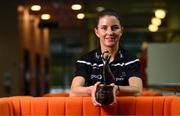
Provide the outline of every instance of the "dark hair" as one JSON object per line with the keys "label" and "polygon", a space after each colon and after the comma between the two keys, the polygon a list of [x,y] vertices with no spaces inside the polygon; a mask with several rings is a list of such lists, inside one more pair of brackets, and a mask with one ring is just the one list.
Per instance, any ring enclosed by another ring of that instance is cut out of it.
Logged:
{"label": "dark hair", "polygon": [[121,23],[119,15],[115,10],[111,9],[106,9],[102,11],[97,14],[96,21],[96,27],[98,25],[99,21],[100,18],[106,16],[106,15],[111,16],[115,16],[119,21],[121,25]]}

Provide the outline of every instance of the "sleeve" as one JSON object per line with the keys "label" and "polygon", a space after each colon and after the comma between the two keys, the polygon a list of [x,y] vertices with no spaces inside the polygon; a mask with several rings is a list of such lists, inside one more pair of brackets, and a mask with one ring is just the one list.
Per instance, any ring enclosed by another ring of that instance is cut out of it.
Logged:
{"label": "sleeve", "polygon": [[85,61],[77,60],[75,64],[75,71],[73,76],[75,77],[76,76],[81,76],[85,78],[86,79],[90,76],[91,66],[87,63]]}
{"label": "sleeve", "polygon": [[128,62],[124,65],[126,65],[127,76],[128,78],[133,76],[141,78],[140,69],[140,64],[139,59],[136,59],[132,60]]}

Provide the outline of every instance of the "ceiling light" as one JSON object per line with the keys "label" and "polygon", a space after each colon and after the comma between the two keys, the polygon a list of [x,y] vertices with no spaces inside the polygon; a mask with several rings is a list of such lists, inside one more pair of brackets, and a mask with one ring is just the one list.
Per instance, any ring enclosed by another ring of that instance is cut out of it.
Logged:
{"label": "ceiling light", "polygon": [[79,10],[83,7],[79,4],[74,4],[71,6],[72,10]]}
{"label": "ceiling light", "polygon": [[155,16],[158,18],[162,18],[161,19],[165,18],[166,14],[165,10],[161,9],[157,9],[155,12]]}
{"label": "ceiling light", "polygon": [[95,9],[99,12],[100,12],[104,10],[105,8],[101,6],[100,6]]}
{"label": "ceiling light", "polygon": [[17,11],[20,12],[22,12],[25,8],[24,7],[20,5],[20,6],[17,7]]}
{"label": "ceiling light", "polygon": [[161,25],[161,19],[155,17],[151,19],[151,23],[154,25],[158,26]]}
{"label": "ceiling light", "polygon": [[32,7],[31,5],[31,10],[34,11],[38,11],[42,8],[41,7],[40,5],[33,5]]}
{"label": "ceiling light", "polygon": [[77,16],[78,19],[82,19],[86,16],[85,15],[84,13],[81,13],[77,14]]}
{"label": "ceiling light", "polygon": [[153,24],[149,25],[149,26],[148,28],[150,32],[156,32],[158,29],[159,28],[155,25],[151,25]]}
{"label": "ceiling light", "polygon": [[49,20],[50,19],[50,15],[48,14],[42,14],[41,17],[42,20]]}

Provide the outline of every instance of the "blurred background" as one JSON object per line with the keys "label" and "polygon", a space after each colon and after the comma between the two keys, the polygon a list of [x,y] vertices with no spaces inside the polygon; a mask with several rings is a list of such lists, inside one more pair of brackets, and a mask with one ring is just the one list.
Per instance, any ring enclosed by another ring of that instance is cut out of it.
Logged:
{"label": "blurred background", "polygon": [[124,32],[120,44],[133,55],[139,57],[141,60],[141,68],[144,88],[153,88],[174,93],[180,92],[180,53],[179,55],[180,47],[180,0],[107,0],[18,0],[8,1],[2,0],[0,6],[0,58],[0,97],[8,96],[21,95],[42,96],[49,93],[68,92],[69,90],[73,75],[75,60],[85,53],[97,47],[98,41],[94,33],[95,21],[96,13],[104,9],[109,8],[118,11],[121,17],[121,22],[124,28]]}

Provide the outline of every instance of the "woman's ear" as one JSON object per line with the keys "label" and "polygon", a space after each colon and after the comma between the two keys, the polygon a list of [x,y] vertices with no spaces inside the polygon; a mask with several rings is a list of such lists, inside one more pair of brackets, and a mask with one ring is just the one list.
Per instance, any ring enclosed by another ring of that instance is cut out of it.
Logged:
{"label": "woman's ear", "polygon": [[94,31],[97,37],[99,37],[98,31],[96,26],[94,29]]}
{"label": "woman's ear", "polygon": [[122,36],[124,29],[121,25],[121,36]]}

